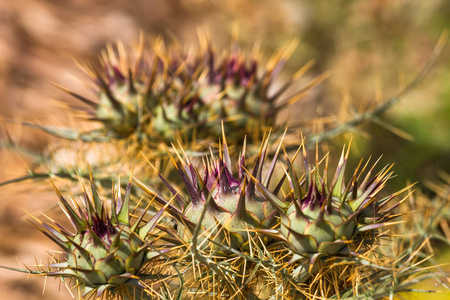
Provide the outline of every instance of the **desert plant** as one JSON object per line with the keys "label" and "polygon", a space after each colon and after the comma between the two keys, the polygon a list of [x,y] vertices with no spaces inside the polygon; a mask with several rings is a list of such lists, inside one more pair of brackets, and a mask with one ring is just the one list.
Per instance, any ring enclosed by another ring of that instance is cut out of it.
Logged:
{"label": "desert plant", "polygon": [[185,51],[175,43],[166,46],[160,38],[149,41],[150,49],[146,47],[147,42],[142,34],[138,46],[128,51],[122,43],[118,43],[116,48],[109,46],[102,52],[100,63],[102,67],[101,71],[90,65],[80,66],[96,86],[94,100],[56,85],[88,106],[81,111],[87,111],[87,119],[100,123],[100,129],[81,131],[76,129],[27,124],[64,139],[102,142],[130,138],[149,145],[168,144],[178,136],[190,141],[194,138],[196,143],[209,138],[219,133],[223,121],[229,133],[229,138],[240,138],[244,133],[251,137],[257,137],[264,132],[264,128],[279,127],[276,122],[277,116],[283,108],[305,97],[310,89],[322,81],[328,74],[315,78],[290,96],[285,96],[286,91],[303,75],[310,69],[313,63],[309,62],[295,74],[277,91],[272,91],[272,85],[281,69],[299,42],[294,40],[274,54],[265,66],[261,63],[257,49],[250,55],[246,55],[238,46],[237,42],[233,42],[229,50],[221,54],[208,37],[200,35],[201,46],[196,52]]}
{"label": "desert plant", "polygon": [[[171,207],[170,213],[177,223],[177,230],[173,237],[179,240],[178,246],[184,249],[180,259],[192,268],[186,284],[193,295],[216,295],[218,299],[233,297],[245,299],[255,297],[266,299],[275,296],[295,299],[302,294],[298,292],[306,282],[321,281],[323,297],[330,297],[335,294],[345,290],[343,274],[349,278],[360,272],[368,288],[378,278],[367,269],[367,261],[376,258],[374,265],[381,264],[386,271],[391,270],[383,265],[387,263],[375,253],[382,240],[390,237],[385,228],[397,224],[391,220],[402,216],[393,212],[407,197],[394,202],[395,198],[410,187],[386,196],[381,196],[388,180],[392,177],[391,167],[387,166],[373,176],[375,165],[369,167],[369,161],[363,167],[362,160],[354,171],[350,181],[345,183],[345,172],[349,151],[343,152],[331,184],[328,178],[328,157],[319,160],[316,152],[316,164],[312,167],[308,162],[303,142],[291,161],[286,155],[284,167],[278,156],[283,145],[279,144],[269,166],[265,166],[266,151],[269,143],[268,139],[263,141],[258,157],[251,169],[247,169],[245,161],[245,145],[237,162],[237,172],[232,172],[232,164],[225,135],[223,133],[220,156],[206,158],[203,163],[203,176],[199,168],[186,154],[182,155],[177,151],[178,161],[172,158],[185,188],[185,192],[180,192],[165,179],[163,175],[158,175],[176,199],[175,204],[135,177],[134,181],[162,205]],[[301,149],[303,154],[304,172],[302,176],[298,176],[293,163]],[[320,163],[325,164],[323,175],[319,174]],[[275,182],[270,182],[275,173],[281,177]],[[288,183],[288,190],[283,190],[283,183]]]}
{"label": "desert plant", "polygon": [[59,205],[73,226],[74,232],[67,230],[50,218],[50,224],[32,216],[35,226],[63,250],[63,259],[56,255],[52,256],[53,263],[43,266],[38,266],[38,270],[24,269],[15,269],[19,271],[65,279],[74,279],[81,298],[119,297],[123,299],[133,299],[137,294],[143,299],[151,299],[150,293],[145,291],[148,285],[145,281],[149,279],[159,281],[163,278],[171,278],[165,273],[164,253],[171,249],[158,249],[154,238],[157,225],[164,213],[164,208],[156,213],[150,220],[146,220],[148,207],[144,210],[133,220],[130,210],[131,181],[128,183],[125,195],[121,195],[120,186],[113,192],[114,198],[109,202],[102,199],[92,177],[89,192],[83,186],[82,203],[71,197],[71,205],[66,199],[55,187],[58,196],[60,200]]}
{"label": "desert plant", "polygon": [[[38,228],[63,249],[63,259],[53,255],[52,262],[35,270],[4,267],[18,271],[75,280],[79,298],[164,299],[320,299],[348,297],[357,299],[382,298],[406,290],[421,278],[446,275],[421,269],[424,239],[414,244],[391,234],[388,228],[408,214],[396,212],[408,198],[394,200],[409,187],[396,192],[385,192],[387,183],[393,176],[390,165],[375,173],[375,167],[361,161],[353,171],[349,182],[344,178],[350,151],[344,149],[332,180],[328,178],[328,155],[319,160],[318,143],[370,120],[376,120],[378,115],[398,101],[395,97],[339,125],[304,140],[297,127],[286,128],[275,121],[282,108],[305,96],[306,92],[326,77],[322,74],[280,103],[281,97],[292,84],[310,68],[310,63],[301,69],[277,91],[272,94],[268,91],[278,72],[295,47],[295,41],[276,53],[262,69],[256,55],[246,56],[234,45],[221,58],[209,38],[201,38],[198,52],[185,51],[175,46],[168,47],[159,38],[151,41],[151,52],[144,51],[145,42],[143,37],[136,49],[128,52],[120,42],[115,50],[111,45],[101,55],[102,72],[91,66],[83,67],[95,85],[94,100],[62,88],[88,106],[87,113],[99,127],[89,131],[29,124],[55,136],[87,144],[87,149],[103,153],[92,165],[94,173],[82,171],[82,160],[74,159],[73,168],[55,166],[57,171],[39,176],[55,175],[72,179],[89,179],[90,193],[83,188],[81,206],[74,198],[71,205],[57,189],[62,209],[76,230],[70,232],[51,219],[49,224],[33,217]],[[134,176],[130,176],[123,199],[120,184],[111,192],[111,203],[101,200],[100,194],[107,195],[104,188],[122,168],[130,169],[136,164]],[[416,79],[398,95],[403,96],[429,71],[433,58]],[[307,149],[316,144],[316,164],[309,164]],[[385,240],[391,244],[396,257],[389,256],[385,249]],[[301,177],[295,162],[298,156],[304,163]],[[145,166],[138,149],[149,159],[151,167]],[[73,143],[54,151],[73,151]],[[129,208],[132,197],[139,200],[131,213]],[[180,147],[167,148],[177,138]],[[108,148],[115,152],[108,156],[102,152]],[[222,136],[218,146],[214,143],[221,132]],[[141,189],[131,189],[133,180]],[[16,180],[39,177],[33,174]],[[89,142],[103,142],[101,148]],[[264,134],[268,127],[272,128],[271,134]],[[436,53],[443,48],[439,42]],[[211,156],[205,155],[209,146]]]}

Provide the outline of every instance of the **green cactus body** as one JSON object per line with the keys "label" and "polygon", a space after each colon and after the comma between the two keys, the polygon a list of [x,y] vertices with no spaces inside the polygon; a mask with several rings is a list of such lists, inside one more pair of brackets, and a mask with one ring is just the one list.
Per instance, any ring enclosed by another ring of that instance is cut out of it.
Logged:
{"label": "green cactus body", "polygon": [[68,93],[89,106],[91,109],[82,108],[89,120],[98,122],[101,126],[95,130],[85,132],[67,128],[56,128],[48,126],[32,125],[56,136],[74,140],[80,139],[84,141],[109,141],[113,139],[125,139],[137,137],[137,141],[144,141],[153,145],[170,142],[180,136],[187,140],[194,138],[207,139],[220,134],[222,123],[229,134],[229,139],[237,140],[246,135],[250,138],[260,135],[266,128],[277,128],[276,119],[280,111],[287,106],[304,97],[309,89],[323,80],[325,75],[318,76],[290,97],[284,96],[289,87],[311,67],[311,62],[304,66],[277,90],[273,90],[272,86],[278,74],[297,45],[296,39],[279,51],[264,65],[260,63],[257,52],[245,56],[234,42],[230,51],[219,54],[208,39],[196,52],[186,52],[174,46],[167,49],[161,39],[155,39],[148,50],[144,46],[143,36],[136,49],[127,51],[122,43],[118,43],[116,50],[111,45],[103,52],[100,61],[102,69],[98,70],[91,66],[83,66],[83,70],[91,79],[96,87],[93,100],[63,88]]}
{"label": "green cactus body", "polygon": [[[81,278],[91,286],[99,286],[107,284],[113,284],[118,285],[123,284],[129,280],[130,276],[134,275],[138,272],[144,261],[144,252],[139,250],[146,245],[135,233],[126,232],[127,228],[118,233],[117,228],[111,227],[104,233],[98,230],[101,228],[92,229],[80,234],[76,235],[70,246],[70,252],[67,252],[67,267],[74,270],[75,274]],[[101,243],[95,242],[94,233],[100,238]],[[101,224],[106,227],[109,224]]]}
{"label": "green cactus body", "polygon": [[71,233],[57,224],[47,224],[35,219],[45,228],[41,231],[50,238],[66,252],[66,261],[49,265],[52,269],[56,267],[57,271],[46,272],[45,275],[49,276],[74,278],[83,289],[83,297],[93,293],[99,298],[105,293],[112,295],[128,293],[134,288],[145,290],[139,279],[149,276],[144,270],[150,261],[159,256],[160,252],[150,250],[148,246],[147,235],[156,225],[162,213],[161,209],[148,223],[141,225],[145,212],[138,219],[135,223],[131,224],[128,214],[131,186],[129,182],[123,202],[120,196],[113,199],[110,213],[106,214],[106,208],[100,198],[92,180],[90,197],[85,191],[83,196],[84,208],[75,204],[75,209],[71,207],[64,197],[57,191],[60,201],[60,206],[68,217],[75,229],[75,233]]}
{"label": "green cactus body", "polygon": [[[224,253],[229,251],[220,246],[236,249],[247,249],[250,239],[256,235],[254,229],[269,228],[276,223],[275,211],[265,195],[256,189],[255,183],[250,180],[246,172],[245,159],[245,144],[239,158],[237,174],[233,174],[227,144],[224,135],[223,146],[219,159],[212,156],[204,163],[204,172],[202,178],[197,168],[186,156],[183,160],[179,154],[180,162],[174,161],[181,179],[187,189],[187,198],[181,197],[179,192],[159,174],[171,192],[175,194],[180,207],[175,213],[179,221],[178,231],[179,235],[184,238],[186,242],[190,242],[195,226],[201,221],[202,234],[199,243],[204,244],[203,248]],[[262,173],[268,144],[266,139],[262,145],[251,174],[255,177],[262,180]],[[279,147],[264,178],[265,186],[269,186],[280,148]],[[169,202],[162,197],[158,196],[162,203]],[[263,242],[268,242],[268,238],[262,237]]]}
{"label": "green cactus body", "polygon": [[305,204],[302,209],[303,216],[299,215],[293,205],[289,207],[286,213],[286,217],[282,219],[280,231],[281,235],[287,239],[291,247],[298,253],[306,254],[322,253],[332,255],[337,253],[345,245],[345,241],[349,240],[353,236],[356,225],[355,220],[345,223],[352,212],[348,207],[339,208],[334,206],[332,210],[328,213],[321,215],[321,210],[318,204],[313,205]]}
{"label": "green cactus body", "polygon": [[381,209],[401,191],[384,198],[378,200],[378,194],[392,175],[389,171],[390,168],[385,168],[374,177],[370,178],[374,166],[369,170],[362,181],[361,176],[368,164],[359,172],[360,166],[355,170],[352,179],[347,185],[344,181],[344,172],[349,152],[343,152],[334,177],[329,186],[327,177],[328,161],[327,156],[325,170],[322,177],[319,172],[318,157],[315,166],[312,170],[308,163],[304,146],[303,147],[305,173],[299,181],[291,160],[286,156],[287,165],[286,171],[292,191],[286,199],[279,200],[254,178],[258,188],[272,204],[281,218],[280,226],[273,230],[258,230],[263,233],[283,241],[288,248],[295,254],[293,261],[302,258],[310,258],[313,265],[316,258],[340,255],[359,255],[354,252],[357,247],[359,252],[370,248],[377,229],[388,224],[388,221],[394,217],[390,213],[399,203],[393,205],[388,209]]}
{"label": "green cactus body", "polygon": [[[197,177],[198,171],[188,159],[186,164],[178,169],[182,178],[192,178],[192,183],[184,180],[190,198],[184,212],[187,219],[196,224],[201,220],[206,236],[210,236],[213,242],[213,249],[221,249],[216,245],[223,245],[235,249],[247,249],[249,240],[254,235],[253,228],[268,228],[275,222],[272,205],[256,190],[254,184],[248,181],[245,171],[245,148],[241,155],[238,164],[238,176],[234,176],[231,170],[231,160],[228,153],[226,142],[224,141],[224,150],[221,157],[217,160],[212,156],[206,166],[203,178]],[[265,148],[263,147],[253,169],[254,176],[261,177],[262,166],[264,162]],[[189,237],[191,229],[185,226],[180,226],[180,235]],[[204,209],[206,211],[203,220],[199,218]]]}
{"label": "green cactus body", "polygon": [[119,105],[114,106],[107,94],[103,93],[99,94],[99,103],[95,113],[97,119],[102,121],[105,127],[109,130],[116,133],[120,137],[128,136],[134,132],[139,124],[139,118],[138,114],[139,104],[139,96],[137,93],[129,91],[129,87],[124,83],[120,84],[109,85],[111,90],[112,90]]}
{"label": "green cactus body", "polygon": [[185,99],[186,103],[196,103],[192,110],[197,117],[198,123],[207,125],[210,135],[221,135],[221,120],[229,138],[234,140],[248,133],[261,132],[261,128],[275,126],[275,120],[278,113],[286,104],[280,104],[279,100],[286,87],[275,93],[275,96],[269,95],[270,86],[277,74],[295,47],[295,42],[274,55],[273,59],[266,66],[261,67],[256,54],[247,57],[239,51],[234,43],[228,53],[220,56],[208,41],[204,47],[194,59],[179,59],[186,61],[187,66],[180,72],[176,80],[181,92],[188,89]]}

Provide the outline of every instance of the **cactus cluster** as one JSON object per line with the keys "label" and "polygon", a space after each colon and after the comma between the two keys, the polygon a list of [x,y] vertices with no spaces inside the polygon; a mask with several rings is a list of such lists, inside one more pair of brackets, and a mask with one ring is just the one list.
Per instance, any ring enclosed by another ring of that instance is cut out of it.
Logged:
{"label": "cactus cluster", "polygon": [[[126,155],[109,164],[112,169],[118,164],[126,168],[137,162],[140,171],[130,176],[123,196],[120,183],[108,195],[105,181],[94,181],[99,175],[89,169],[90,192],[82,189],[81,204],[72,196],[71,203],[57,190],[61,208],[74,227],[73,233],[52,220],[49,224],[33,217],[37,227],[63,250],[54,263],[39,268],[34,274],[73,279],[80,290],[78,299],[316,299],[339,298],[344,295],[358,299],[363,295],[383,297],[404,289],[408,284],[396,284],[396,267],[381,254],[381,242],[389,237],[388,226],[396,224],[392,220],[405,215],[394,212],[406,200],[396,198],[408,188],[392,193],[384,190],[392,176],[391,165],[376,172],[376,165],[360,162],[346,180],[350,148],[343,150],[333,176],[329,176],[329,154],[320,159],[318,145],[314,164],[310,163],[306,141],[301,135],[276,124],[280,109],[303,97],[308,90],[324,78],[320,76],[281,102],[281,95],[311,66],[307,64],[276,92],[270,89],[280,69],[295,48],[295,41],[274,55],[263,69],[256,55],[246,56],[233,44],[230,51],[219,54],[209,39],[201,39],[201,48],[196,52],[166,46],[160,39],[154,39],[148,52],[142,37],[137,49],[130,52],[119,42],[117,50],[109,46],[101,55],[102,72],[93,67],[83,67],[96,86],[95,101],[73,91],[66,91],[87,105],[89,119],[99,123],[99,129],[82,131],[34,125],[46,132],[71,140],[86,142],[102,142]],[[196,144],[209,145],[210,154],[196,155]],[[419,264],[409,265],[405,265],[411,277],[421,272]],[[376,287],[390,281],[393,286],[384,294]],[[130,151],[137,140],[141,154]],[[137,201],[133,212],[129,208],[133,199]],[[143,168],[142,157],[151,157]],[[181,147],[184,137],[191,142]]]}
{"label": "cactus cluster", "polygon": [[[225,135],[223,135],[222,148],[217,158],[212,155],[203,162],[203,176],[199,166],[192,163],[186,155],[182,156],[176,151],[179,161],[172,158],[185,188],[185,193],[179,191],[160,174],[158,175],[177,200],[170,213],[177,222],[177,237],[192,246],[192,238],[197,227],[201,228],[197,243],[205,256],[225,260],[236,256],[235,250],[246,254],[251,248],[270,249],[273,253],[282,252],[287,256],[283,260],[278,261],[279,267],[306,265],[305,272],[312,274],[319,272],[314,268],[318,259],[325,263],[338,257],[346,257],[359,256],[370,252],[372,246],[383,237],[379,230],[384,226],[390,225],[389,221],[399,216],[390,214],[403,201],[398,201],[388,205],[403,190],[386,197],[378,196],[391,177],[390,166],[373,175],[375,164],[364,174],[368,167],[368,163],[360,170],[361,165],[355,170],[350,182],[346,185],[344,174],[349,152],[343,152],[330,185],[328,177],[328,157],[321,159],[326,162],[323,175],[319,175],[320,164],[317,156],[315,166],[311,167],[308,161],[305,147],[303,142],[291,161],[285,152],[285,166],[279,158],[279,153],[284,144],[280,143],[270,162],[266,162],[268,139],[263,141],[252,168],[247,169],[246,163],[245,144],[236,162],[237,172],[233,173],[232,161],[230,157]],[[165,198],[135,178],[139,185],[162,205],[170,205],[169,198]],[[304,171],[302,176],[298,177],[294,161],[301,149],[303,155]],[[279,179],[275,182],[271,182],[275,172]],[[293,270],[290,275],[296,277]],[[276,171],[284,170],[284,174]]]}
{"label": "cactus cluster", "polygon": [[[259,54],[256,50],[250,55],[245,54],[234,42],[230,50],[220,53],[208,38],[200,37],[200,46],[197,52],[184,50],[179,47],[166,46],[160,38],[148,42],[142,35],[139,44],[132,50],[125,50],[123,43],[118,43],[116,48],[109,46],[102,53],[100,60],[101,69],[88,65],[79,65],[94,83],[94,99],[58,86],[89,107],[80,109],[87,114],[87,119],[99,123],[99,129],[87,131],[30,124],[56,136],[70,140],[97,141],[108,141],[116,139],[130,139],[137,140],[146,145],[155,145],[172,142],[176,137],[188,140],[205,140],[219,134],[223,123],[231,139],[237,141],[246,134],[252,138],[273,127],[279,127],[276,122],[278,113],[285,107],[305,97],[309,89],[323,80],[326,74],[315,78],[289,96],[285,95],[288,89],[311,68],[312,62],[308,63],[279,88],[274,91],[273,84],[278,74],[297,45],[296,39],[281,49],[264,65],[259,58]],[[150,43],[149,51],[145,51],[147,43]],[[72,107],[79,111],[79,106]]]}

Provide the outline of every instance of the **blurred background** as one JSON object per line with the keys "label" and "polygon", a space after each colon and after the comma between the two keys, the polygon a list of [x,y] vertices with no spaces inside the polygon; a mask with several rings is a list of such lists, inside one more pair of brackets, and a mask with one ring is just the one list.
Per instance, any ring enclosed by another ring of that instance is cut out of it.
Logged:
{"label": "blurred background", "polygon": [[[300,44],[284,69],[281,77],[287,78],[311,59],[315,60],[314,68],[308,73],[312,77],[329,70],[331,76],[313,90],[307,98],[296,104],[295,111],[305,121],[315,118],[318,111],[324,116],[338,115],[343,101],[356,108],[373,99],[388,99],[397,93],[418,74],[427,62],[439,37],[450,25],[450,2],[446,0],[309,1],[301,0],[282,0],[276,1],[254,0],[243,1],[183,0],[134,0],[61,1],[47,0],[0,0],[0,119],[64,125],[67,115],[52,99],[66,100],[70,97],[50,84],[54,82],[72,89],[84,88],[74,78],[85,80],[84,76],[71,59],[95,62],[100,51],[107,44],[120,40],[129,45],[136,42],[141,31],[150,36],[175,37],[184,45],[197,44],[197,29],[207,28],[214,42],[227,48],[231,40],[232,23],[239,24],[239,44],[249,52],[257,41],[261,44],[262,60],[267,60],[272,53],[294,38],[300,38]],[[361,157],[383,157],[380,165],[395,162],[395,171],[398,176],[393,182],[394,188],[404,186],[407,181],[418,181],[426,194],[433,195],[425,183],[439,179],[439,173],[450,172],[450,46],[446,46],[429,75],[394,107],[381,116],[384,124],[389,124],[398,129],[396,134],[380,125],[370,124],[330,141],[330,149],[339,151],[352,135],[354,140],[353,150]],[[34,264],[47,256],[45,249],[55,249],[54,245],[27,222],[24,211],[34,213],[54,204],[56,199],[47,182],[41,186],[29,183],[0,187],[0,265],[17,266],[21,263]],[[44,278],[33,278],[0,269],[0,299],[69,299],[70,295],[63,286],[59,292],[59,281],[49,279],[43,296]],[[2,125],[1,137],[11,136],[15,142],[32,151],[44,152],[52,141],[51,137],[36,130],[10,125]],[[0,182],[26,174],[28,162],[14,152],[4,149],[0,154]],[[39,198],[32,197],[39,188]]]}

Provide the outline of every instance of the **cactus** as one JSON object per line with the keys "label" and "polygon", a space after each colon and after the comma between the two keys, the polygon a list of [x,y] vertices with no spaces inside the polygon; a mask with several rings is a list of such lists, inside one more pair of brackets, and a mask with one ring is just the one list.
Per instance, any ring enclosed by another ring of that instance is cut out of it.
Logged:
{"label": "cactus", "polygon": [[[179,163],[172,159],[189,196],[185,198],[159,173],[158,174],[169,190],[175,193],[180,207],[178,219],[185,218],[190,222],[186,224],[179,224],[179,235],[189,242],[194,229],[192,225],[198,222],[203,210],[207,210],[202,220],[203,236],[210,236],[208,240],[213,242],[205,242],[214,250],[224,251],[222,245],[235,249],[248,248],[249,239],[252,234],[246,231],[250,228],[269,228],[275,224],[275,212],[270,202],[256,189],[254,184],[246,174],[247,167],[245,162],[246,156],[245,141],[237,163],[237,172],[234,173],[225,135],[223,134],[222,150],[218,159],[213,155],[204,162],[204,173],[202,177],[199,170],[186,155],[183,160],[177,151],[181,162]],[[252,168],[252,175],[261,179],[268,145],[268,138],[262,142],[258,156]],[[264,181],[267,188],[269,187],[281,145],[272,160],[271,167],[267,172]],[[165,199],[159,197],[161,203],[169,203]],[[152,194],[152,192],[141,183],[139,184]]]}
{"label": "cactus", "polygon": [[[296,39],[278,52],[263,67],[256,51],[250,56],[246,55],[233,43],[230,51],[221,56],[209,38],[200,38],[202,44],[196,54],[165,45],[160,39],[152,40],[150,50],[145,47],[145,40],[143,36],[135,50],[125,50],[124,44],[118,43],[117,49],[109,45],[102,53],[100,61],[102,72],[89,65],[80,67],[91,79],[96,87],[94,100],[60,86],[57,86],[87,105],[82,111],[87,113],[88,120],[100,122],[100,128],[89,131],[80,131],[73,129],[27,124],[59,137],[71,140],[94,141],[104,142],[116,139],[130,139],[139,141],[149,145],[167,144],[177,137],[204,140],[220,134],[221,122],[224,122],[227,132],[231,132],[229,139],[238,139],[246,133],[250,138],[261,135],[267,127],[279,128],[275,121],[280,111],[285,107],[304,97],[310,88],[321,82],[328,75],[324,74],[312,80],[289,97],[284,95],[288,88],[310,69],[312,62],[308,63],[295,74],[278,91],[272,91],[271,87],[281,69],[297,45]],[[80,109],[77,105],[73,109]]]}
{"label": "cactus", "polygon": [[[358,257],[368,253],[381,237],[379,229],[390,224],[390,220],[399,216],[390,213],[403,201],[396,202],[387,209],[388,204],[403,190],[382,199],[378,195],[392,175],[388,166],[371,178],[375,165],[363,176],[368,163],[360,171],[361,163],[354,172],[350,183],[345,184],[344,174],[349,152],[343,152],[335,175],[329,186],[327,177],[328,157],[324,159],[326,164],[323,176],[319,174],[319,162],[317,156],[315,168],[311,168],[308,162],[304,142],[295,155],[302,149],[306,173],[299,180],[292,161],[286,156],[287,167],[283,168],[278,157],[283,144],[280,143],[268,167],[264,166],[269,142],[268,138],[263,141],[252,169],[247,169],[245,161],[245,143],[237,162],[238,170],[233,174],[226,137],[223,132],[222,141],[222,149],[218,159],[213,156],[204,160],[204,172],[202,177],[198,167],[184,154],[184,158],[177,150],[178,162],[172,159],[186,188],[186,197],[167,181],[162,174],[158,175],[177,200],[177,205],[172,206],[171,214],[177,220],[178,232],[177,236],[188,249],[198,245],[202,256],[216,261],[217,265],[226,270],[236,272],[239,278],[245,278],[245,273],[252,269],[250,261],[267,259],[267,255],[272,256],[272,266],[291,270],[287,273],[296,283],[302,283],[312,275],[324,271],[315,265],[320,258],[324,265],[339,257]],[[254,275],[256,281],[272,294],[276,289],[271,281],[261,284],[261,278],[269,277],[268,273],[258,271]],[[136,179],[137,184],[158,200],[161,205],[169,205],[170,201]],[[248,263],[246,271],[237,271],[243,260]],[[274,182],[270,182],[275,172],[282,178]],[[234,263],[231,267],[223,262],[233,257]],[[255,286],[245,286],[249,293],[255,293]],[[285,181],[289,182],[290,190],[282,190]],[[259,249],[260,254],[250,254],[250,249]],[[195,232],[199,227],[198,239],[194,240]],[[234,281],[225,276],[225,281]],[[264,169],[267,175],[262,176]],[[242,285],[235,290],[243,289]],[[239,252],[241,257],[235,257]]]}
{"label": "cactus", "polygon": [[129,206],[131,191],[131,182],[129,182],[124,198],[120,195],[120,189],[114,193],[115,197],[110,201],[111,208],[108,214],[106,203],[102,201],[92,178],[90,194],[85,189],[82,197],[83,203],[81,207],[73,198],[72,205],[55,189],[60,200],[59,204],[73,226],[75,231],[73,233],[62,227],[55,220],[47,223],[34,218],[37,227],[63,250],[65,254],[65,261],[47,265],[50,271],[40,273],[47,276],[75,279],[82,291],[81,298],[94,296],[98,298],[104,295],[126,298],[137,292],[142,294],[143,299],[149,297],[144,291],[143,280],[153,277],[157,278],[159,274],[152,274],[151,262],[157,261],[164,251],[154,250],[153,242],[149,238],[149,233],[154,231],[164,210],[161,210],[148,221],[143,221],[147,211],[143,211],[136,221],[132,223],[129,213]]}
{"label": "cactus", "polygon": [[[7,268],[22,272],[75,280],[80,289],[79,298],[158,299],[321,299],[345,297],[357,299],[386,297],[408,288],[422,273],[419,256],[427,238],[423,235],[419,243],[401,240],[408,247],[398,255],[401,259],[390,259],[380,242],[384,238],[394,239],[387,231],[387,226],[396,224],[393,219],[405,216],[394,212],[406,198],[399,201],[393,200],[409,187],[383,197],[384,188],[392,176],[390,165],[373,175],[375,166],[359,163],[349,181],[344,180],[350,149],[344,149],[332,181],[328,177],[328,156],[320,160],[316,145],[316,163],[308,163],[307,146],[351,128],[382,112],[395,101],[391,101],[325,133],[300,142],[293,129],[286,129],[275,122],[281,109],[303,97],[307,91],[326,76],[320,75],[291,97],[280,101],[288,87],[309,69],[312,64],[307,64],[276,92],[269,92],[277,74],[295,47],[296,41],[276,53],[262,69],[256,53],[246,56],[233,44],[230,51],[220,56],[209,38],[200,39],[200,49],[195,53],[167,46],[159,39],[154,40],[148,53],[142,37],[136,50],[128,51],[120,42],[116,49],[109,45],[101,57],[102,72],[90,66],[83,68],[96,85],[95,101],[62,88],[88,106],[89,119],[98,123],[99,129],[84,132],[72,129],[32,125],[57,136],[71,140],[107,142],[115,151],[87,146],[87,150],[115,152],[94,160],[95,176],[89,171],[90,193],[83,188],[82,205],[73,199],[71,205],[57,189],[62,210],[74,227],[74,232],[65,229],[55,221],[45,222],[33,217],[38,228],[63,249],[63,259],[51,256],[56,261],[36,270]],[[92,179],[101,173],[106,175],[98,183],[104,184],[116,175],[115,171],[129,168],[137,150],[157,161],[151,173],[137,160],[138,174],[128,182],[123,200],[119,189],[113,191],[110,204],[100,199],[100,190]],[[63,169],[58,165],[48,174],[74,179],[79,175],[81,160]],[[130,198],[141,198],[141,191],[132,190],[132,180],[153,199],[141,210],[140,200],[133,212],[129,212]],[[215,146],[211,141],[221,133],[223,138],[209,156],[203,156],[203,166],[195,155],[204,154],[205,145]],[[163,148],[176,138],[191,141],[190,146],[170,151]],[[60,148],[58,154],[86,154],[69,144],[68,149]],[[299,177],[295,161],[301,155],[305,172]],[[232,152],[240,147],[242,137],[244,141],[239,156]],[[148,173],[156,174],[159,180],[156,184]],[[263,135],[258,152],[255,142]],[[273,128],[270,134],[262,135],[267,127]],[[271,144],[269,136],[274,136],[278,143]],[[291,160],[291,148],[298,148]]]}
{"label": "cactus", "polygon": [[309,164],[305,148],[302,143],[302,149],[305,173],[299,178],[291,160],[287,157],[287,174],[292,191],[288,197],[282,201],[277,198],[257,179],[253,177],[258,187],[278,212],[281,218],[280,226],[276,229],[267,230],[263,229],[258,231],[283,241],[294,254],[291,262],[304,258],[308,258],[311,264],[309,270],[311,271],[316,260],[321,257],[353,255],[358,255],[370,249],[376,239],[380,239],[377,233],[380,227],[391,225],[390,220],[400,216],[390,213],[406,199],[387,205],[398,195],[405,191],[408,187],[386,197],[378,196],[392,176],[391,166],[387,166],[371,178],[376,162],[370,169],[364,177],[364,172],[368,166],[368,161],[361,170],[361,162],[354,171],[351,181],[346,184],[344,174],[349,153],[343,150],[335,175],[330,184],[328,177],[328,155],[325,159],[324,175],[320,175],[320,162],[316,151],[316,163],[313,169]]}

